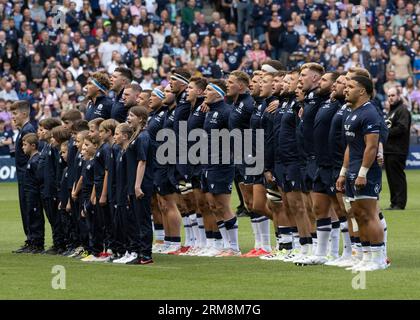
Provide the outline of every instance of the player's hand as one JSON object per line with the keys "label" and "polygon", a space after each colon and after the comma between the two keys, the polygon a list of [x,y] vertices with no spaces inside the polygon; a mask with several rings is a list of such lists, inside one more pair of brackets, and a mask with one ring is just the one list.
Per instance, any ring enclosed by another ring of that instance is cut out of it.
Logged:
{"label": "player's hand", "polygon": [[302,118],[304,110],[303,108],[300,108],[298,114],[299,118]]}
{"label": "player's hand", "polygon": [[96,204],[96,197],[94,197],[90,199],[91,202],[94,207]]}
{"label": "player's hand", "polygon": [[276,109],[277,111],[277,109],[279,105],[279,100],[275,100],[273,101],[272,101],[269,105],[266,110],[269,113],[273,113]]}
{"label": "player's hand", "polygon": [[345,191],[344,190],[345,182],[345,177],[343,176],[339,176],[339,177],[336,182],[336,189],[341,192]]}
{"label": "player's hand", "polygon": [[269,171],[267,171],[265,172],[264,173],[265,178],[268,184],[269,182],[270,184],[274,182],[273,179],[274,181],[272,173]]}
{"label": "player's hand", "polygon": [[85,218],[86,217],[86,213],[84,209],[81,211],[81,217]]}
{"label": "player's hand", "polygon": [[208,112],[209,110],[209,108],[207,104],[205,103],[204,102],[201,106],[201,111],[204,112]]}
{"label": "player's hand", "polygon": [[135,187],[135,194],[137,199],[140,199],[144,197],[144,194],[141,188],[142,187]]}
{"label": "player's hand", "polygon": [[382,153],[378,153],[377,156],[377,162],[379,165],[379,166],[383,167],[384,163],[384,157]]}
{"label": "player's hand", "polygon": [[100,199],[99,200],[99,205],[101,206],[105,206],[107,203],[107,197],[105,195],[101,195]]}
{"label": "player's hand", "polygon": [[367,179],[364,177],[362,177],[358,176],[355,181],[355,187],[358,191],[359,190],[365,187],[367,183]]}
{"label": "player's hand", "polygon": [[76,193],[74,192],[73,191],[71,195],[74,202],[75,201],[76,201],[78,197]]}
{"label": "player's hand", "polygon": [[71,211],[71,205],[70,201],[68,201],[66,207],[66,212],[70,213]]}

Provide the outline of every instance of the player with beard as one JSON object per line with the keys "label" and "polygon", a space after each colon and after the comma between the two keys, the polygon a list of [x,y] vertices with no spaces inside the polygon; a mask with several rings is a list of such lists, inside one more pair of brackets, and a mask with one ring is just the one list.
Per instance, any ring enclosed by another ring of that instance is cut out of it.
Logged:
{"label": "player with beard", "polygon": [[304,193],[304,200],[306,211],[311,223],[311,234],[313,246],[312,248],[314,253],[316,250],[317,239],[316,228],[316,220],[312,209],[313,205],[312,204],[311,193],[316,171],[316,166],[313,130],[315,117],[321,105],[322,101],[318,95],[317,92],[321,78],[324,73],[324,68],[320,65],[316,63],[306,63],[301,68],[299,76],[299,81],[302,86],[302,89],[305,95],[301,119],[299,137],[302,155],[302,190]]}
{"label": "player with beard", "polygon": [[131,70],[127,68],[123,67],[117,67],[110,77],[111,86],[110,88],[115,94],[111,110],[111,118],[116,120],[121,123],[125,122],[126,120],[129,108],[124,105],[123,94],[125,87],[131,83],[133,79],[133,74]]}
{"label": "player with beard", "polygon": [[337,184],[337,189],[344,190],[344,184],[347,197],[354,199],[352,206],[352,210],[358,224],[363,250],[363,260],[355,266],[351,270],[362,271],[371,271],[384,269],[388,267],[384,253],[384,231],[377,213],[377,202],[381,187],[381,169],[376,160],[378,149],[381,126],[381,119],[375,107],[369,102],[373,91],[373,84],[370,78],[356,75],[351,77],[347,82],[345,92],[345,98],[352,110],[345,122],[344,127],[347,144],[343,164]]}
{"label": "player with beard", "polygon": [[[347,105],[344,99],[344,91],[346,84],[346,75],[340,75],[334,84],[331,97],[340,107],[332,118],[331,123],[328,141],[329,152],[329,156],[332,161],[332,180],[337,181],[344,157],[344,153],[346,145],[343,129],[344,129],[343,125],[344,119],[346,119],[351,110]],[[352,246],[349,230],[350,231],[346,210],[343,193],[339,191],[335,188],[337,203],[339,207],[335,206],[334,208],[339,218],[341,233],[343,237],[343,251],[341,256],[337,259],[325,263],[325,265],[338,266],[342,264],[345,266],[353,265]]]}
{"label": "player with beard", "polygon": [[305,261],[301,261],[302,264],[323,264],[328,261],[327,256],[328,245],[332,227],[332,219],[331,212],[333,208],[332,204],[335,199],[335,190],[332,179],[332,161],[329,155],[329,151],[327,142],[332,118],[339,107],[338,103],[333,102],[329,99],[333,85],[338,77],[338,73],[326,73],[321,78],[317,94],[321,102],[320,107],[315,116],[313,128],[315,161],[317,167],[313,186],[313,191],[311,195],[313,203],[313,210],[316,216],[317,222],[317,250],[313,256],[308,257]]}

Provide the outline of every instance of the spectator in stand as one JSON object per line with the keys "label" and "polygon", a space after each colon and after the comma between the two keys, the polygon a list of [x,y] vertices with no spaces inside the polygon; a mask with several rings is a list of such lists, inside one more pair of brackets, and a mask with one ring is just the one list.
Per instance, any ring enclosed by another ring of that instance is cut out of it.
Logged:
{"label": "spectator in stand", "polygon": [[398,48],[398,53],[391,57],[388,67],[389,70],[394,70],[395,72],[395,76],[397,81],[401,83],[402,86],[404,86],[406,82],[408,77],[411,76],[412,72],[411,62],[410,57],[406,54],[406,50],[404,46],[400,45]]}

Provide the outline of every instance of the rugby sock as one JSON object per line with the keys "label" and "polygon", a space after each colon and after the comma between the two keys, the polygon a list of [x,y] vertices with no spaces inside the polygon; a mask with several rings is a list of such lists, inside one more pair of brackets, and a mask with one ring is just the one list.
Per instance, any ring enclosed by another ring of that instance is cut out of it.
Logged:
{"label": "rugby sock", "polygon": [[206,247],[206,232],[204,226],[203,218],[202,215],[197,213],[197,221],[199,233],[199,246],[202,247]]}
{"label": "rugby sock", "polygon": [[317,250],[315,251],[317,256],[321,256],[325,257],[327,253],[329,239],[330,237],[332,224],[331,221],[331,217],[327,217],[329,218],[325,218],[319,219],[317,221]]}
{"label": "rugby sock", "polygon": [[171,244],[171,237],[167,236],[164,236],[164,244],[168,246]]}
{"label": "rugby sock", "polygon": [[163,241],[165,236],[164,228],[162,224],[154,224],[154,228],[155,240],[158,241]]}
{"label": "rugby sock", "polygon": [[385,218],[382,213],[383,212],[379,212],[379,216],[381,224],[382,224],[384,231],[384,242],[383,247],[385,259],[387,256],[387,224]]}
{"label": "rugby sock", "polygon": [[275,233],[276,241],[276,245],[279,250],[281,250],[281,248],[280,247],[282,242],[280,230],[280,226],[277,226],[277,231]]}
{"label": "rugby sock", "polygon": [[[309,243],[312,243],[311,249],[312,251],[310,252],[314,255],[316,255],[318,242],[317,233],[311,233],[311,242]],[[328,244],[328,241],[327,242]]]}
{"label": "rugby sock", "polygon": [[308,239],[307,237],[303,237],[299,239],[300,246],[301,250],[301,254],[303,255],[307,255],[308,253],[309,248]]}
{"label": "rugby sock", "polygon": [[179,247],[181,246],[181,237],[170,237],[171,239],[171,243],[169,244]]}
{"label": "rugby sock", "polygon": [[342,217],[340,218],[339,219],[340,223],[341,233],[343,237],[343,256],[348,257],[350,257],[352,254],[352,243],[351,238],[349,234],[348,227],[348,223],[346,217]]}
{"label": "rugby sock", "polygon": [[229,240],[227,232],[224,221],[222,219],[221,221],[217,221],[217,225],[220,233],[221,233],[223,241],[223,247],[224,249],[228,249],[230,247],[229,242]]}
{"label": "rugby sock", "polygon": [[331,232],[329,240],[330,240],[330,252],[329,252],[332,257],[338,257],[339,255],[340,234],[340,221],[337,220],[337,221],[332,222],[331,226],[332,226]]}
{"label": "rugby sock", "polygon": [[227,220],[225,221],[225,225],[228,235],[230,244],[230,248],[235,251],[239,251],[238,234],[238,229],[237,218],[235,217],[231,218],[233,219]]}
{"label": "rugby sock", "polygon": [[384,255],[384,243],[380,243],[378,244],[372,244],[370,245],[371,255],[371,261],[378,264],[384,264],[385,262],[386,257]]}
{"label": "rugby sock", "polygon": [[313,240],[315,239],[311,236],[312,237],[307,237],[307,242],[308,246],[307,255],[309,255],[307,256],[314,255],[316,251],[313,251],[314,246],[313,245]]}
{"label": "rugby sock", "polygon": [[362,259],[363,255],[362,245],[359,237],[354,237],[355,244],[356,258],[361,259]]}
{"label": "rugby sock", "polygon": [[295,226],[293,227],[291,227],[293,238],[293,248],[296,249],[300,249],[300,239],[297,227]]}
{"label": "rugby sock", "polygon": [[222,238],[222,235],[220,231],[216,231],[218,232],[213,232],[214,242],[214,243],[213,247],[217,249],[222,250],[224,247],[224,242]]}
{"label": "rugby sock", "polygon": [[197,221],[197,215],[194,213],[193,213],[189,215],[190,220],[192,229],[193,237],[193,246],[195,247],[199,246],[200,237],[199,233],[199,229]]}
{"label": "rugby sock", "polygon": [[280,250],[284,249],[289,250],[291,250],[293,246],[293,239],[292,228],[283,226],[280,226],[279,228],[282,240],[281,246]]}
{"label": "rugby sock", "polygon": [[207,248],[211,248],[213,246],[214,242],[214,232],[212,231],[205,231],[206,239],[206,243],[205,247]]}
{"label": "rugby sock", "polygon": [[261,244],[257,222],[255,218],[251,218],[251,226],[253,231],[254,237],[254,248],[257,249],[261,248]]}
{"label": "rugby sock", "polygon": [[185,235],[184,245],[187,246],[191,246],[192,244],[192,225],[191,227],[189,216],[185,216],[183,217],[182,218],[184,227]]}
{"label": "rugby sock", "polygon": [[260,232],[260,236],[262,244],[262,249],[268,252],[272,251],[271,250],[270,231],[270,219],[264,216],[258,219],[257,226]]}
{"label": "rugby sock", "polygon": [[370,242],[361,242],[361,246],[363,254],[362,259],[362,261],[367,262],[371,261],[371,249]]}

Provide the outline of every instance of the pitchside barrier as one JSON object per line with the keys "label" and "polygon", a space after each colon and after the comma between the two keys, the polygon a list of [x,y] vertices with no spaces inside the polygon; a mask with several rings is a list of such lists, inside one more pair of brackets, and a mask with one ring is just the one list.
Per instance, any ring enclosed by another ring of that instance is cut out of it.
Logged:
{"label": "pitchside barrier", "polygon": [[[17,181],[15,163],[15,158],[4,158],[0,157],[0,182],[13,182]],[[411,144],[410,146],[409,155],[406,162],[407,169],[420,169],[420,144]]]}

